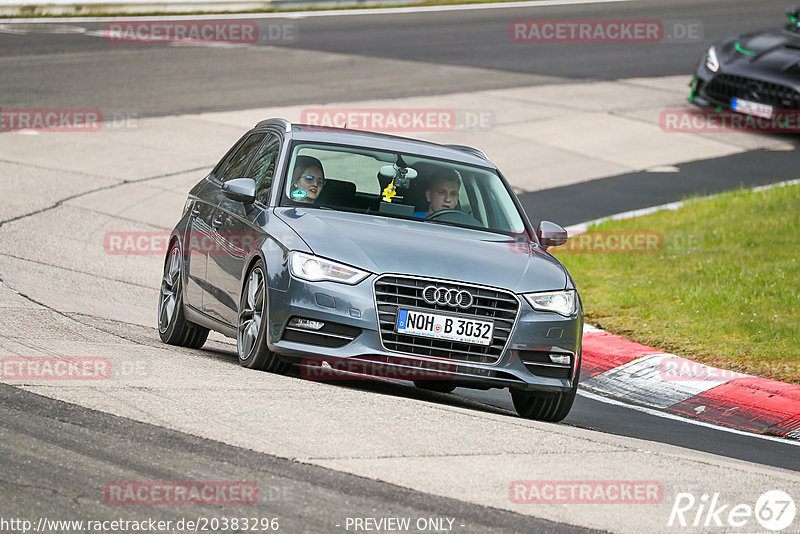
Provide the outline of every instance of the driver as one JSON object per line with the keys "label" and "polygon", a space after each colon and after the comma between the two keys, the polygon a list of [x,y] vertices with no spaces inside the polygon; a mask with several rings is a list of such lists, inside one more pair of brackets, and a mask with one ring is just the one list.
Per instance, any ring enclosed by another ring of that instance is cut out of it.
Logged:
{"label": "driver", "polygon": [[324,172],[320,161],[315,157],[301,155],[297,157],[291,183],[291,189],[290,196],[296,203],[311,204],[316,202],[325,184]]}
{"label": "driver", "polygon": [[421,211],[413,213],[415,217],[423,218],[427,218],[436,212],[447,209],[456,209],[459,199],[459,193],[461,182],[459,175],[452,169],[437,169],[436,173],[431,176],[425,193],[429,206],[427,212]]}

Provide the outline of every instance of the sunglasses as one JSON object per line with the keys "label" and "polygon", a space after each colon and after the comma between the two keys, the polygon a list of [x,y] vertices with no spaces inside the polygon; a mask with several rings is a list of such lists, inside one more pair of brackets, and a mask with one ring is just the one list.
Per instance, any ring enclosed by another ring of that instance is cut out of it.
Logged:
{"label": "sunglasses", "polygon": [[316,177],[312,175],[304,175],[306,176],[302,176],[306,184],[310,185],[316,181],[321,186],[325,184],[325,178],[323,177]]}

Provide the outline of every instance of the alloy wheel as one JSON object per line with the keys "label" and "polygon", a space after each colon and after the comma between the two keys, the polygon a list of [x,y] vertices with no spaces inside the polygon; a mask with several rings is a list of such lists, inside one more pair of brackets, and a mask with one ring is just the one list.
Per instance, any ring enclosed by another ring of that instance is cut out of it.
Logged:
{"label": "alloy wheel", "polygon": [[260,332],[264,309],[264,280],[263,273],[260,268],[255,268],[249,275],[245,297],[243,301],[239,316],[237,342],[238,353],[241,360],[247,360],[254,350]]}
{"label": "alloy wheel", "polygon": [[169,261],[166,263],[161,286],[161,297],[159,303],[159,327],[161,333],[165,332],[171,323],[175,314],[180,288],[180,251],[178,247],[174,247],[171,252]]}

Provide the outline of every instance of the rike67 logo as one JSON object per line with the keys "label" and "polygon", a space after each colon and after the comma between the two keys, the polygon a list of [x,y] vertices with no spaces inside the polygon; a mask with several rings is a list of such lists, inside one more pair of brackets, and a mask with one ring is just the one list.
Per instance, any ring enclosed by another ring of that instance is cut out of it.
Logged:
{"label": "rike67 logo", "polygon": [[756,523],[768,531],[780,532],[792,525],[795,519],[796,509],[795,503],[791,496],[780,490],[770,490],[759,496],[754,505],[743,503],[736,504],[727,502],[717,492],[712,495],[704,494],[698,499],[692,493],[678,493],[668,520],[668,527],[695,527],[707,532],[716,527],[726,532],[749,531],[757,527]]}

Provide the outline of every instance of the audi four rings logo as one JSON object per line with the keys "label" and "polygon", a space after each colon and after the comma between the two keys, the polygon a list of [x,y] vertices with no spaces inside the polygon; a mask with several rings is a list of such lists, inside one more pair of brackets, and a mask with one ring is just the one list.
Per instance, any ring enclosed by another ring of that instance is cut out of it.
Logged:
{"label": "audi four rings logo", "polygon": [[464,309],[471,307],[473,303],[473,296],[468,291],[464,290],[451,289],[429,285],[424,288],[422,295],[424,300],[429,304],[437,304],[446,306],[457,307]]}

